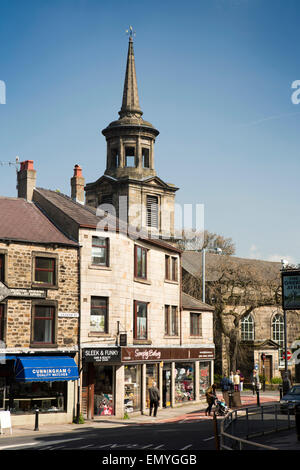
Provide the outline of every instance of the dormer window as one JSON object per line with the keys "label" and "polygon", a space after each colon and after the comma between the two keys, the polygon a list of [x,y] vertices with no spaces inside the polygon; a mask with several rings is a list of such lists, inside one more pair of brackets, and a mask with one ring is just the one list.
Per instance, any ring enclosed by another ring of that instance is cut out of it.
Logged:
{"label": "dormer window", "polygon": [[125,147],[125,163],[126,167],[135,167],[135,148],[133,147]]}

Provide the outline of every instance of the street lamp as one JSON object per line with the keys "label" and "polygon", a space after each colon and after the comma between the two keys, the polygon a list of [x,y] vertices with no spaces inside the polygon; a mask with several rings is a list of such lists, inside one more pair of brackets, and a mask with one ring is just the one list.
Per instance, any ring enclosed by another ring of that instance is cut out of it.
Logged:
{"label": "street lamp", "polygon": [[204,304],[205,302],[205,261],[205,257],[206,251],[208,252],[212,252],[216,254],[220,254],[222,253],[222,249],[218,247],[216,247],[212,249],[207,248],[203,248],[202,251],[202,300]]}

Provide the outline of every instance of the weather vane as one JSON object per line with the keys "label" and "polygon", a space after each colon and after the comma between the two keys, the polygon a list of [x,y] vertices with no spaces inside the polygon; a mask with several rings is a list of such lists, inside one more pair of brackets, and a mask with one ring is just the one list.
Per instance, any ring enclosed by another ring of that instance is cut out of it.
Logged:
{"label": "weather vane", "polygon": [[126,34],[130,36],[128,37],[132,40],[133,38],[133,36],[134,38],[136,34],[135,30],[134,32],[132,26],[130,26],[129,29],[126,30]]}

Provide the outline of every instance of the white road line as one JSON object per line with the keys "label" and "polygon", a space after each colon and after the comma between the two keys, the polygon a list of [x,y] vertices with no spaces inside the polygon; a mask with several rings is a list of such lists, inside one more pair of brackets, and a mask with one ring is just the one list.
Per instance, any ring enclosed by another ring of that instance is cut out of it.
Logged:
{"label": "white road line", "polygon": [[153,448],[155,449],[159,449],[165,445],[163,444],[161,445],[160,445],[156,447]]}
{"label": "white road line", "polygon": [[192,447],[192,445],[188,445],[183,448],[179,450],[185,450],[191,447]]}
{"label": "white road line", "polygon": [[143,449],[144,449],[152,447],[153,444],[149,444],[143,447],[140,448]]}
{"label": "white road line", "polygon": [[17,444],[5,446],[0,446],[0,450],[8,449],[11,448],[24,447],[36,445],[39,443],[37,442],[33,442],[31,443]]}
{"label": "white road line", "polygon": [[202,440],[205,441],[211,440],[215,438],[215,436],[211,436],[213,437],[210,437]]}

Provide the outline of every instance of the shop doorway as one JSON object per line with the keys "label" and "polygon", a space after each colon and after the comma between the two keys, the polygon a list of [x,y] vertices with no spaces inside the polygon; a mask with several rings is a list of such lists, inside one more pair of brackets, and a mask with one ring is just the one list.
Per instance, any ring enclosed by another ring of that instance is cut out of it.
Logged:
{"label": "shop doorway", "polygon": [[163,381],[162,386],[162,405],[164,408],[172,406],[171,405],[171,366],[169,365],[164,365],[162,377]]}
{"label": "shop doorway", "polygon": [[94,417],[106,415],[114,415],[114,405],[113,401],[114,393],[114,380],[113,382],[114,373],[113,366],[109,366],[95,365],[94,368]]}
{"label": "shop doorway", "polygon": [[266,356],[265,360],[264,361],[264,370],[261,363],[261,365],[260,372],[262,376],[264,371],[265,379],[266,381],[270,382],[272,378],[272,356]]}

